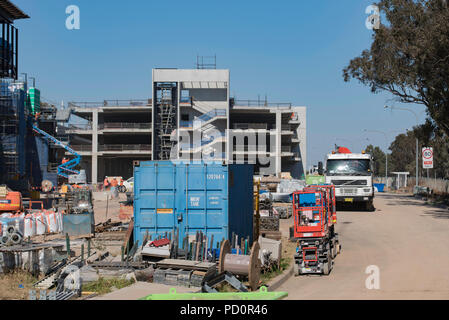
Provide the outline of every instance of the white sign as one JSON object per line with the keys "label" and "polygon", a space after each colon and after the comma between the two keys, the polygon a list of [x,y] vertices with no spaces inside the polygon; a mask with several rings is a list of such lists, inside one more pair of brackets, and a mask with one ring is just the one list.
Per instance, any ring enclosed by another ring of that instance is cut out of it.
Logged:
{"label": "white sign", "polygon": [[433,148],[431,147],[423,147],[422,150],[423,168],[426,169],[432,169],[433,167]]}

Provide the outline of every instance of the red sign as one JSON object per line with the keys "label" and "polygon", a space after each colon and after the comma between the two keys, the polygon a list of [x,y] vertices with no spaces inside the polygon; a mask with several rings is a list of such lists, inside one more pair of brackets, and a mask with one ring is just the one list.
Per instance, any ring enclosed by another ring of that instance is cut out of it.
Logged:
{"label": "red sign", "polygon": [[426,169],[432,169],[433,167],[433,148],[431,147],[423,147],[422,150],[423,168]]}

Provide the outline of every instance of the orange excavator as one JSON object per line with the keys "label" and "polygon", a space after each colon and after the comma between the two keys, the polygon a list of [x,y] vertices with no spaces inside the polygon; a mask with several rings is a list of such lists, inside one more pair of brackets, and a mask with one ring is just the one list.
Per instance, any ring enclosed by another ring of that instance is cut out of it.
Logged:
{"label": "orange excavator", "polygon": [[11,190],[4,185],[0,187],[0,214],[8,212],[9,213],[15,213],[19,212],[24,210],[23,209],[22,196],[20,192],[15,192]]}

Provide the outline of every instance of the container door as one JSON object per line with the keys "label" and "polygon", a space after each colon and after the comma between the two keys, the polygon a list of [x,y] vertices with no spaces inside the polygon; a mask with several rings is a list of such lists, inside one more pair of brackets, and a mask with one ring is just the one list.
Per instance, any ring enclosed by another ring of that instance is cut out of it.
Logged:
{"label": "container door", "polygon": [[[183,168],[183,174],[186,179],[178,179],[184,182],[183,186],[185,198],[181,199],[178,204],[182,212],[182,220],[180,223],[180,235],[182,230],[183,237],[187,234],[193,237],[198,230],[202,232],[208,237],[208,248],[210,245],[211,236],[214,235],[214,245],[223,238],[227,239],[227,212],[228,208],[227,193],[227,167],[217,164],[210,164],[206,165],[202,164],[192,164]],[[180,242],[183,241],[180,236]]]}
{"label": "container door", "polygon": [[136,229],[138,234],[135,234],[135,240],[139,240],[141,244],[147,230],[154,240],[158,235],[163,235],[170,232],[174,229],[176,223],[175,214],[176,209],[175,205],[176,187],[176,167],[169,162],[162,164],[144,164],[140,167],[136,167],[135,180],[135,197],[134,206]]}

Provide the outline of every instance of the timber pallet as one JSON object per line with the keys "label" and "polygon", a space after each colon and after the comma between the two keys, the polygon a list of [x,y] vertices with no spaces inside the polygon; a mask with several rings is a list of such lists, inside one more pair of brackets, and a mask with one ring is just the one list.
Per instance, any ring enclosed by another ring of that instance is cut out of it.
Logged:
{"label": "timber pallet", "polygon": [[119,262],[107,262],[97,261],[99,262],[94,262],[88,265],[94,268],[103,269],[144,269],[150,266],[148,262],[130,262],[132,261],[126,262],[127,261]]}
{"label": "timber pallet", "polygon": [[[153,282],[162,284],[189,287],[193,287],[200,288],[205,281],[216,274],[216,269],[215,264],[207,263],[212,266],[202,266],[203,270],[196,270],[194,264],[190,265],[188,264],[184,267],[174,265],[170,265],[166,263],[161,265],[157,262],[157,267],[153,275]],[[197,261],[187,261],[192,263],[196,262],[198,264],[205,264]]]}
{"label": "timber pallet", "polygon": [[158,261],[156,264],[156,268],[163,268],[167,269],[168,268],[179,269],[199,271],[208,271],[211,269],[215,269],[216,267],[216,263],[197,261],[186,260],[176,259],[163,259],[165,260]]}

